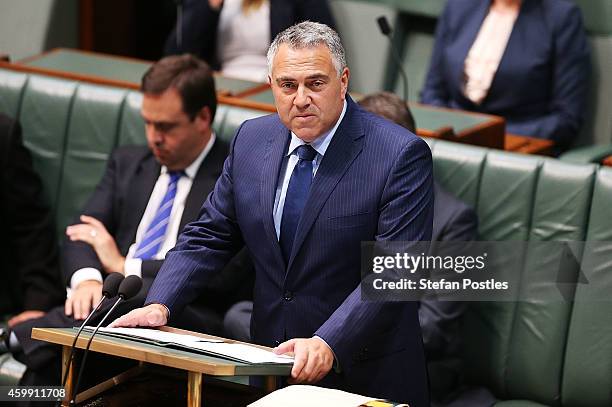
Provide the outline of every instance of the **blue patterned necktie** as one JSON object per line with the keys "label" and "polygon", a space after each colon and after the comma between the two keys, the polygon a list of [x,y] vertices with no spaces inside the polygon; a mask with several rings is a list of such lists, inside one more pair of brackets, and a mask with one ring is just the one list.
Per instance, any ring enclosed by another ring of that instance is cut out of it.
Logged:
{"label": "blue patterned necktie", "polygon": [[153,219],[149,225],[137,248],[133,257],[145,260],[153,258],[159,251],[164,241],[171,213],[177,190],[177,185],[179,180],[184,173],[183,171],[177,171],[173,172],[168,172],[170,179],[167,190]]}
{"label": "blue patterned necktie", "polygon": [[298,224],[308,196],[313,177],[313,161],[317,153],[316,150],[309,145],[302,145],[297,148],[298,162],[294,168],[290,179],[286,194],[281,222],[280,235],[280,244],[284,259],[288,262],[290,257],[294,239]]}

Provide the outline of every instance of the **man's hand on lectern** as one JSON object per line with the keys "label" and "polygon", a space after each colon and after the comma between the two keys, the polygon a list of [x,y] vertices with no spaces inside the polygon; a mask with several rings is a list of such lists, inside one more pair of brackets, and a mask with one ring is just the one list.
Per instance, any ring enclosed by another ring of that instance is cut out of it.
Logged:
{"label": "man's hand on lectern", "polygon": [[126,314],[118,318],[108,326],[112,328],[117,327],[156,327],[165,325],[168,320],[168,310],[164,305],[158,304],[149,304],[147,306],[133,310]]}

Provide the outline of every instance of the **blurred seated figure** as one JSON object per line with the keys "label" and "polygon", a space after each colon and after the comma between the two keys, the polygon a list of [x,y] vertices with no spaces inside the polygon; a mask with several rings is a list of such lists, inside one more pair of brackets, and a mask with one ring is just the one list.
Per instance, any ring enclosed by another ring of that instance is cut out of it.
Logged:
{"label": "blurred seated figure", "polygon": [[[462,384],[462,364],[458,354],[461,346],[458,329],[465,309],[465,304],[460,302],[442,301],[433,298],[432,294],[426,294],[419,305],[419,316],[427,362],[429,376],[432,406],[444,406],[487,407],[494,404],[495,398],[489,391],[483,388],[468,387]],[[438,183],[434,181],[434,208],[432,242],[451,241],[474,241],[477,236],[477,216],[473,209],[442,188]],[[415,133],[415,123],[411,113],[405,102],[396,95],[388,92],[381,92],[366,96],[358,103],[365,109],[400,125]],[[224,318],[224,327],[228,336],[244,341],[250,341],[250,320],[252,312],[252,302],[242,301],[231,307]],[[434,255],[436,243],[432,243],[430,250]]]}
{"label": "blurred seated figure", "polygon": [[43,196],[43,184],[33,168],[30,152],[24,147],[19,123],[4,114],[0,114],[0,175],[2,182],[0,193],[0,257],[3,262],[0,275],[0,317],[14,315],[8,322],[9,326],[43,315],[45,311],[63,302],[65,295],[59,269],[57,242],[51,214]]}
{"label": "blurred seated figure", "polygon": [[266,52],[273,38],[283,30],[298,22],[306,20],[324,23],[334,28],[334,22],[327,0],[184,0],[183,25],[179,36],[176,26],[166,41],[166,54],[192,53],[200,57],[225,76],[245,79],[265,83],[268,74]]}
{"label": "blurred seated figure", "polygon": [[[141,109],[148,146],[122,146],[115,149],[108,160],[105,174],[72,226],[67,226],[62,255],[63,268],[70,291],[65,304],[52,309],[42,317],[26,321],[13,327],[8,345],[15,358],[24,363],[28,368],[21,382],[25,385],[49,385],[59,383],[61,349],[51,344],[30,338],[33,327],[78,327],[102,297],[103,280],[111,273],[140,276],[144,284],[138,295],[120,304],[108,320],[142,305],[150,287],[168,252],[175,245],[178,234],[186,224],[196,218],[205,199],[213,189],[230,147],[215,136],[212,127],[217,105],[214,80],[210,66],[192,55],[166,57],[157,62],[144,74],[141,85],[143,100]],[[181,313],[173,316],[173,326],[214,334],[221,334],[222,316],[229,306],[242,298],[241,287],[245,286],[247,294],[252,284],[249,280],[251,263],[246,250],[242,250],[228,265],[209,282],[201,296]],[[106,300],[89,324],[96,325],[113,304]],[[104,360],[89,371],[101,374],[113,364]]]}
{"label": "blurred seated figure", "polygon": [[579,8],[569,0],[449,0],[438,22],[435,43],[429,70],[421,96],[421,102],[428,104],[504,116],[507,122],[506,132],[510,133],[553,140],[559,152],[567,148],[578,134],[583,123],[589,82],[590,52]]}

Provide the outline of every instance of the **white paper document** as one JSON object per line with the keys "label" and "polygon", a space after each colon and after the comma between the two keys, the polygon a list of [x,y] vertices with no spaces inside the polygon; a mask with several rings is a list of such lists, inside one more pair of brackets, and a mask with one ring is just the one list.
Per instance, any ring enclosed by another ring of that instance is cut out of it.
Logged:
{"label": "white paper document", "polygon": [[[294,360],[293,357],[284,355],[277,355],[270,351],[246,344],[236,343],[226,343],[220,339],[210,339],[192,335],[168,332],[155,329],[139,328],[100,328],[99,332],[110,335],[119,336],[124,338],[129,337],[146,340],[162,345],[178,345],[183,348],[214,355],[222,358],[226,358],[248,363],[292,364]],[[86,327],[86,330],[91,331],[94,327]]]}
{"label": "white paper document", "polygon": [[286,364],[293,363],[294,359],[292,357],[284,355],[277,355],[272,352],[249,345],[236,343],[209,343],[202,342],[192,344],[191,347],[197,349],[226,356],[251,363],[269,363]]}
{"label": "white paper document", "polygon": [[222,343],[223,341],[219,339],[213,339],[205,338],[193,335],[175,333],[163,331],[155,329],[139,328],[100,328],[99,332],[111,333],[153,340],[155,341],[167,343],[172,343],[189,346],[192,344],[200,342],[213,342]]}
{"label": "white paper document", "polygon": [[378,399],[363,396],[338,390],[306,385],[292,385],[273,392],[251,404],[247,407],[287,407],[285,406],[298,407],[326,406],[343,407],[357,407],[361,405]]}

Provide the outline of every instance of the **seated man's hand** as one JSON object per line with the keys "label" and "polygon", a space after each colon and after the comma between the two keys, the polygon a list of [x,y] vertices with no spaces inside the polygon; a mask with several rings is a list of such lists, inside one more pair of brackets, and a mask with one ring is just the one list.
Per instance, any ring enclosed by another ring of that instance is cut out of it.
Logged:
{"label": "seated man's hand", "polygon": [[28,320],[32,319],[39,318],[45,315],[45,311],[35,310],[26,310],[17,315],[14,316],[8,320],[8,324],[9,328],[12,328],[16,325]]}
{"label": "seated man's hand", "polygon": [[281,344],[273,350],[275,354],[293,353],[295,361],[291,373],[291,377],[287,382],[291,384],[304,383],[311,384],[319,381],[332,369],[334,358],[333,353],[329,346],[321,339],[316,337],[306,339],[302,338],[292,339]]}
{"label": "seated man's hand", "polygon": [[147,306],[133,310],[126,314],[118,318],[107,327],[156,327],[165,325],[168,320],[168,312],[165,306],[158,304],[149,304]]}
{"label": "seated man's hand", "polygon": [[121,255],[114,239],[108,232],[103,223],[93,217],[82,215],[79,219],[84,223],[68,226],[65,232],[71,241],[82,241],[92,246],[104,268],[107,273],[116,272],[123,273],[125,258]]}
{"label": "seated man's hand", "polygon": [[101,282],[94,280],[87,280],[80,283],[71,293],[65,304],[65,314],[69,316],[71,315],[78,320],[85,319],[93,308],[98,304],[102,297],[102,289],[103,285]]}

